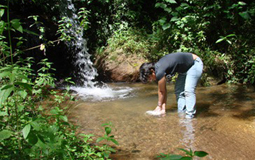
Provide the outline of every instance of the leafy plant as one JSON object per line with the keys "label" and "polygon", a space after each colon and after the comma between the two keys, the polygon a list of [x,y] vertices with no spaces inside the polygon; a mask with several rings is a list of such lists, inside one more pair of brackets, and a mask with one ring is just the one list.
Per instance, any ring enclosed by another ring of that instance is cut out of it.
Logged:
{"label": "leafy plant", "polygon": [[[45,60],[39,63],[43,65],[39,70],[38,77],[33,81],[27,77],[33,73],[28,64],[21,67],[16,64],[4,67],[1,70],[0,78],[5,82],[1,84],[0,91],[1,98],[0,109],[1,128],[0,137],[0,142],[1,154],[0,159],[16,159],[21,156],[24,159],[75,159],[78,157],[87,159],[108,158],[110,153],[115,152],[114,150],[106,144],[95,146],[91,146],[89,141],[90,135],[86,136],[85,137],[84,141],[76,135],[76,126],[72,125],[65,114],[65,108],[61,106],[65,101],[69,99],[67,94],[54,91],[54,78],[47,72],[51,69],[51,64]],[[99,138],[97,142],[103,141],[104,140],[118,144],[111,132],[110,124],[104,124],[106,134],[101,138]]]}
{"label": "leafy plant", "polygon": [[[194,47],[203,44],[206,39],[205,34],[205,29],[209,22],[201,19],[202,18],[198,10],[195,6],[201,6],[200,2],[192,2],[198,5],[191,5],[191,3],[186,2],[178,3],[174,0],[159,0],[155,5],[156,8],[160,8],[166,13],[160,15],[158,21],[153,23],[154,29],[154,37],[158,39],[159,41],[160,48],[169,52],[178,51],[187,51],[191,52]],[[167,47],[163,49],[162,47]]]}
{"label": "leafy plant", "polygon": [[117,146],[118,144],[119,143],[115,140],[113,135],[110,136],[112,129],[111,130],[112,123],[106,123],[101,125],[104,126],[105,131],[105,135],[104,136],[97,139],[97,142],[99,142],[103,140],[110,141],[116,144]]}
{"label": "leafy plant", "polygon": [[191,150],[187,150],[180,148],[179,150],[183,151],[183,153],[184,151],[186,155],[185,156],[172,154],[164,154],[162,153],[157,157],[161,159],[159,160],[191,160],[195,157],[204,157],[208,155],[209,154],[203,151],[194,151],[194,152],[190,149]]}
{"label": "leafy plant", "polygon": [[[112,151],[107,145],[99,146],[92,145],[88,140],[90,135],[85,136],[85,140],[79,137],[76,132],[77,127],[70,123],[66,114],[66,108],[69,107],[63,104],[67,101],[73,100],[73,96],[70,95],[69,90],[60,91],[55,89],[55,79],[52,73],[54,69],[48,59],[43,59],[36,65],[40,67],[36,72],[31,68],[34,63],[33,58],[29,58],[23,59],[17,55],[18,49],[12,46],[12,42],[11,31],[17,31],[23,34],[23,28],[20,20],[16,19],[12,20],[9,19],[9,0],[7,7],[0,5],[0,17],[1,19],[7,9],[7,22],[0,20],[0,29],[1,33],[0,40],[1,47],[0,80],[0,151],[0,159],[86,159],[102,159],[109,156]],[[109,137],[103,137],[115,143],[117,142],[109,134],[109,126],[106,130]],[[8,37],[3,36],[3,32],[7,32]],[[70,83],[70,78],[65,79]],[[36,16],[32,17],[36,20]]]}
{"label": "leafy plant", "polygon": [[217,40],[216,43],[221,43],[219,42],[225,41],[229,44],[231,45],[232,43],[229,39],[229,37],[234,37],[237,35],[233,34],[230,34],[224,37],[224,36],[219,37],[221,38]]}
{"label": "leafy plant", "polygon": [[81,22],[80,21],[80,26],[85,30],[87,30],[89,27],[90,22],[89,22],[88,18],[89,12],[90,11],[86,10],[86,8],[80,8],[78,14],[78,18],[79,18]]}
{"label": "leafy plant", "polygon": [[113,58],[119,55],[114,55],[114,51],[119,50],[117,49],[122,49],[124,54],[129,55],[135,54],[138,55],[142,56],[149,55],[150,53],[150,51],[153,47],[149,44],[151,44],[149,40],[148,39],[148,35],[142,31],[138,31],[135,29],[122,26],[124,27],[115,32],[113,36],[112,37],[108,39],[108,50],[107,52],[111,53],[112,58]]}
{"label": "leafy plant", "polygon": [[72,27],[73,24],[72,24],[70,19],[67,17],[62,17],[61,21],[60,19],[59,22],[59,28],[57,32],[59,35],[60,33],[60,40],[63,41],[72,41],[70,40],[75,39],[75,37],[73,37],[73,35],[69,33],[69,31]]}
{"label": "leafy plant", "polygon": [[[105,131],[105,135],[103,137],[99,137],[96,142],[98,143],[102,141],[111,142],[115,144],[115,145],[119,145],[118,140],[117,142],[114,138],[114,135],[110,135],[112,130],[111,125],[112,127],[112,123],[106,123],[101,125],[103,126]],[[113,148],[106,144],[102,144],[104,145],[102,146],[95,147],[102,152],[103,152],[103,157],[105,158],[109,158],[110,153],[115,152],[117,151],[113,149]]]}

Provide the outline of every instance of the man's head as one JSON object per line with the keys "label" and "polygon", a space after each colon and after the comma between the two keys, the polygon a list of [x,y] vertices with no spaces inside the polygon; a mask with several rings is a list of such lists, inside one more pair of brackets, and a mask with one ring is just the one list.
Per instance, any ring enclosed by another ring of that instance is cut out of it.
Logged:
{"label": "man's head", "polygon": [[151,80],[155,80],[156,79],[155,72],[155,63],[151,62],[149,63],[143,63],[140,67],[139,72],[140,70],[140,77],[139,77],[142,82],[145,83]]}

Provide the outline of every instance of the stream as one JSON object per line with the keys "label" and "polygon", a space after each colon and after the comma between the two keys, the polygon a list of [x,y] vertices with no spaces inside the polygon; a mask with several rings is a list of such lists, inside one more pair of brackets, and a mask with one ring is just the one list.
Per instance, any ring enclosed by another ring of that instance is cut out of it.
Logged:
{"label": "stream", "polygon": [[196,118],[192,119],[186,119],[177,114],[177,105],[175,101],[174,88],[173,84],[167,85],[168,94],[167,105],[167,112],[165,116],[157,117],[151,116],[144,114],[148,110],[152,110],[156,107],[157,101],[157,84],[146,84],[136,83],[132,84],[121,83],[107,84],[110,88],[115,88],[120,89],[116,92],[117,96],[111,96],[105,99],[97,98],[82,98],[73,105],[69,111],[69,117],[70,121],[80,126],[79,131],[86,134],[94,134],[96,138],[104,135],[104,129],[101,124],[112,122],[112,133],[119,144],[118,146],[112,143],[110,145],[118,151],[110,156],[112,160],[152,160],[161,153],[170,154],[179,154],[184,155],[184,152],[179,150],[179,148],[196,151],[206,151],[209,155],[202,159],[225,160],[251,160],[255,159],[255,93],[254,87],[224,84],[216,86],[202,87],[197,87],[197,111]]}

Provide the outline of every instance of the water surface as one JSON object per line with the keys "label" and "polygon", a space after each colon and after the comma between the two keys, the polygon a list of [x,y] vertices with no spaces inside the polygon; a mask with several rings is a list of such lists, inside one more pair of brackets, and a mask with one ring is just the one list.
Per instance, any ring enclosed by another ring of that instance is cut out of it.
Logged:
{"label": "water surface", "polygon": [[255,95],[254,88],[245,86],[222,85],[206,87],[198,87],[197,92],[197,111],[196,118],[189,120],[184,118],[178,114],[175,99],[173,92],[174,88],[172,84],[167,86],[168,96],[167,112],[165,116],[161,117],[150,116],[145,114],[146,110],[151,110],[155,108],[157,103],[157,86],[154,84],[138,84],[109,84],[110,87],[122,87],[127,88],[128,94],[122,98],[94,101],[84,99],[77,102],[70,110],[69,116],[71,120],[81,126],[80,131],[86,134],[93,134],[99,137],[103,135],[104,131],[101,124],[109,122],[113,123],[112,132],[119,144],[118,146],[114,145],[112,146],[117,149],[117,153],[111,156],[112,159],[121,160],[146,160],[155,159],[155,156],[161,153],[183,154],[178,148],[207,151],[210,155],[203,159],[224,160],[255,160]]}

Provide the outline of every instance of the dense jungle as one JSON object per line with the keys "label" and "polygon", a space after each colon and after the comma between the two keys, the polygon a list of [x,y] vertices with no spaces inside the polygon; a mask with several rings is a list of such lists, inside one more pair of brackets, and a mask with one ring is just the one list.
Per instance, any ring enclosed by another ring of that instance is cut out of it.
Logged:
{"label": "dense jungle", "polygon": [[[116,57],[121,56],[131,56],[140,57],[147,61],[156,61],[164,55],[174,52],[189,52],[196,53],[203,61],[205,67],[201,85],[209,86],[213,78],[218,85],[223,83],[254,86],[255,82],[255,32],[255,2],[247,0],[241,1],[233,0],[133,0],[6,0],[1,0],[0,5],[0,120],[0,159],[111,159],[111,154],[117,151],[112,145],[119,145],[112,132],[112,123],[101,124],[104,132],[101,138],[90,134],[78,134],[76,125],[70,122],[66,114],[69,107],[76,102],[76,97],[71,93],[70,88],[59,89],[63,86],[80,85],[91,79],[80,74],[81,68],[77,67],[76,61],[80,58],[75,54],[81,50],[89,54],[88,58],[99,72],[92,77],[97,81],[109,82],[117,81],[101,75],[103,68],[98,68],[97,60],[108,57],[113,61],[118,61]],[[203,151],[191,152],[183,149],[191,158],[195,156],[204,157],[207,153]],[[74,44],[78,38],[82,38],[82,48],[76,48]],[[131,82],[139,82],[138,77]],[[70,17],[75,17],[76,24]],[[74,25],[78,25],[78,29],[74,29]]]}

